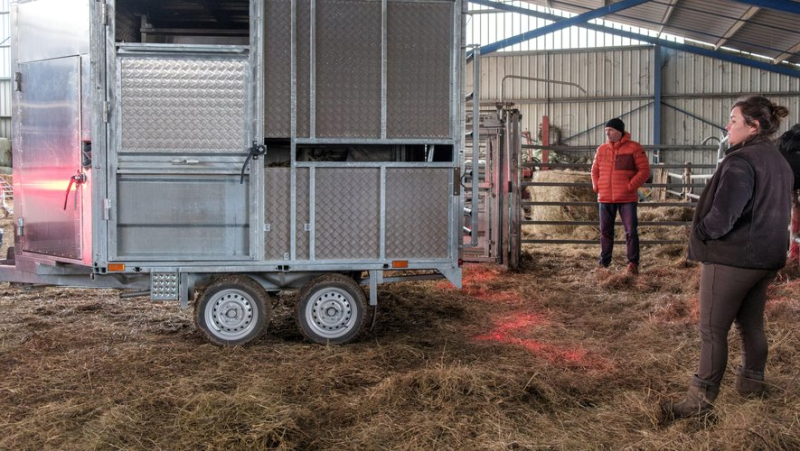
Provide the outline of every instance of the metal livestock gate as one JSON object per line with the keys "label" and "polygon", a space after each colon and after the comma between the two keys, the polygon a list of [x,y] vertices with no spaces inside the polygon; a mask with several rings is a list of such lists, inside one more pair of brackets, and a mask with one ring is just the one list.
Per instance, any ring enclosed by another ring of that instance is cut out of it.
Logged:
{"label": "metal livestock gate", "polygon": [[297,315],[301,333],[314,342],[344,343],[356,337],[363,326],[368,300],[359,284],[369,286],[369,304],[375,306],[378,283],[443,276],[460,287],[461,217],[460,163],[463,136],[462,101],[462,2],[458,0],[246,0],[250,20],[243,43],[215,44],[214,32],[144,29],[158,18],[132,15],[136,2],[117,0],[21,0],[12,3],[12,46],[14,81],[14,192],[15,246],[0,270],[0,279],[18,282],[128,289],[156,300],[179,300],[185,307],[197,289],[196,323],[213,343],[233,345],[248,342],[258,335],[270,319],[268,292],[300,287]]}

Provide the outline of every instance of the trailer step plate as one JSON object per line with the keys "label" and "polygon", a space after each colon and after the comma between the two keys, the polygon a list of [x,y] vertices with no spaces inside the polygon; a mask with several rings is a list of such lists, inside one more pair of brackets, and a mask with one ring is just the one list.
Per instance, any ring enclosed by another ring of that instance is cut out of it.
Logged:
{"label": "trailer step plate", "polygon": [[176,272],[162,273],[152,272],[150,280],[150,286],[151,300],[157,301],[174,300],[179,300],[179,274]]}

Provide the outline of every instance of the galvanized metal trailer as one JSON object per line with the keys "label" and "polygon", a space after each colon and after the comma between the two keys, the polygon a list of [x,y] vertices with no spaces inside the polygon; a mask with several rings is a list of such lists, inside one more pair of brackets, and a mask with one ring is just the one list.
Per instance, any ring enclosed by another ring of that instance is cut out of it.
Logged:
{"label": "galvanized metal trailer", "polygon": [[[158,301],[179,301],[184,308],[195,298],[196,323],[212,342],[228,345],[243,344],[258,336],[270,319],[269,293],[284,289],[301,289],[296,311],[300,331],[313,342],[344,343],[360,333],[368,307],[363,286],[369,286],[369,305],[376,306],[378,283],[442,276],[461,287],[462,200],[459,165],[464,135],[462,77],[462,0],[242,0],[249,12],[248,28],[237,37],[204,25],[158,30],[158,19],[131,0],[12,0],[13,117],[14,249],[0,267],[0,279],[22,283],[127,289],[127,295],[147,295]],[[162,0],[159,8],[178,1]]]}

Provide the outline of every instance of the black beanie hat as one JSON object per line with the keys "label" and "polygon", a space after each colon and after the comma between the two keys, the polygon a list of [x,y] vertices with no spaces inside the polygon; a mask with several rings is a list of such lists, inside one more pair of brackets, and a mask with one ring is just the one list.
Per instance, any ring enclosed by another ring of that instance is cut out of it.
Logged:
{"label": "black beanie hat", "polygon": [[605,127],[609,127],[615,129],[624,134],[625,132],[625,125],[623,121],[618,118],[614,118],[610,120],[605,124]]}

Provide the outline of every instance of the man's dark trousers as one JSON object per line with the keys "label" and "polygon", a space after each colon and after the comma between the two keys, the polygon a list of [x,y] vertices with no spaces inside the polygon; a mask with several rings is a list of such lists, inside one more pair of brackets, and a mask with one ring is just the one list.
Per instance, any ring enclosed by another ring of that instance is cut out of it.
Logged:
{"label": "man's dark trousers", "polygon": [[614,223],[618,211],[626,233],[627,258],[630,263],[639,264],[639,244],[638,231],[637,202],[631,202],[629,203],[600,203],[599,208],[601,253],[599,261],[600,265],[607,267],[611,262],[614,239]]}

